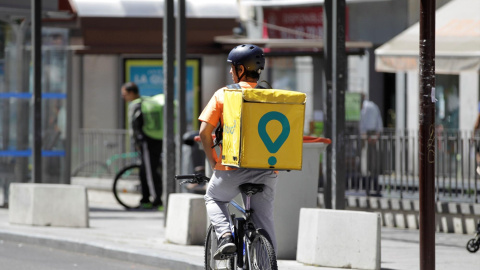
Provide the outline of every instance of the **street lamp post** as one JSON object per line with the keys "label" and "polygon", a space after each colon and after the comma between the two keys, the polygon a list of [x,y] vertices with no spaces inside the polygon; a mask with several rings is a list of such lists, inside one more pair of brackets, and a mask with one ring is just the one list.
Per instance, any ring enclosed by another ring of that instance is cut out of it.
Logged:
{"label": "street lamp post", "polygon": [[31,0],[32,8],[32,50],[33,72],[33,83],[34,125],[33,135],[34,139],[33,144],[33,183],[42,183],[41,160],[41,149],[42,145],[41,126],[42,111],[41,102],[41,86],[42,82],[41,77],[41,68],[42,64],[41,49],[42,44],[41,37],[42,39],[41,28],[41,22],[42,0]]}
{"label": "street lamp post", "polygon": [[435,200],[435,141],[435,59],[435,0],[420,0],[420,19],[419,70],[420,74],[419,78],[420,98],[419,133],[419,181],[420,203],[420,270],[435,270],[435,210],[434,206]]}
{"label": "street lamp post", "polygon": [[175,192],[175,153],[174,130],[174,48],[175,31],[174,24],[174,0],[164,0],[163,37],[163,61],[164,83],[164,94],[165,100],[163,122],[164,133],[163,140],[163,179],[165,200],[164,201],[164,206],[165,218],[168,208],[168,195]]}

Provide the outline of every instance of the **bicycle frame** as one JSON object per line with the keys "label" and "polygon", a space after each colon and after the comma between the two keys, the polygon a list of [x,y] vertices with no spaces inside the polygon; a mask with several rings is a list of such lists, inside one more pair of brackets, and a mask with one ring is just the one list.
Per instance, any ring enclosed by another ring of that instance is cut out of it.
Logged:
{"label": "bicycle frame", "polygon": [[[267,232],[261,228],[257,228],[251,218],[251,214],[254,210],[250,208],[251,197],[257,193],[263,191],[264,184],[246,183],[240,186],[241,195],[245,194],[245,208],[233,200],[228,203],[241,213],[241,217],[236,218],[234,214],[229,213],[229,221],[237,251],[232,254],[226,254],[218,259],[214,260],[213,255],[217,249],[216,245],[217,241],[213,225],[209,227],[205,243],[205,267],[217,266],[226,267],[220,269],[232,269],[243,268],[246,263],[249,269],[254,269],[253,264],[255,264],[256,269],[264,269],[263,265],[271,266],[271,269],[278,269],[275,255],[275,251],[272,245]],[[209,181],[208,177],[198,174],[193,174],[189,175],[175,175],[176,180],[185,180],[180,185],[187,183],[201,183]],[[215,264],[221,260],[220,266]],[[261,260],[257,261],[260,255]],[[255,262],[260,262],[259,266]]]}
{"label": "bicycle frame", "polygon": [[[230,204],[245,216],[240,218],[235,218],[234,225],[234,233],[233,233],[237,247],[237,259],[235,263],[236,267],[243,267],[243,257],[246,253],[249,267],[251,270],[251,262],[250,253],[244,250],[250,250],[250,238],[245,238],[244,236],[249,234],[255,226],[253,222],[250,219],[251,210],[250,207],[250,199],[252,195],[246,194],[245,209],[243,208],[234,200],[230,201]],[[248,239],[245,242],[244,239]]]}

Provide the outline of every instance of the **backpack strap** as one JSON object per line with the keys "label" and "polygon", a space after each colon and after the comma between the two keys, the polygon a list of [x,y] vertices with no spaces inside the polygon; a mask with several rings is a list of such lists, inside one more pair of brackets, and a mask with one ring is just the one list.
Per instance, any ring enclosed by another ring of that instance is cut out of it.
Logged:
{"label": "backpack strap", "polygon": [[221,124],[221,118],[219,121],[219,125],[217,127],[215,131],[215,137],[213,146],[210,148],[213,148],[221,144],[222,144],[223,136],[223,126]]}

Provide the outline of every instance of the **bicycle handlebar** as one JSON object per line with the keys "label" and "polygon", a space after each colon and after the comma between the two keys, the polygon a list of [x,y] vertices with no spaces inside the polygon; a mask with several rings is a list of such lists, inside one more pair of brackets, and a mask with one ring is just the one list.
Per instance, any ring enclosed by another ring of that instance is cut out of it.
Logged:
{"label": "bicycle handlebar", "polygon": [[204,182],[208,182],[210,178],[202,174],[187,174],[185,175],[176,175],[175,178],[176,180],[180,180],[187,179],[179,184],[182,185],[186,183],[195,183],[200,184]]}

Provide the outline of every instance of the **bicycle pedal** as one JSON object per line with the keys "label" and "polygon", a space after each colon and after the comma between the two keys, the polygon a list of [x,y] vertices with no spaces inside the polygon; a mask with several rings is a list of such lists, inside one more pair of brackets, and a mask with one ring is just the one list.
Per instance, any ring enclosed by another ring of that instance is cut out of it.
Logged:
{"label": "bicycle pedal", "polygon": [[235,256],[236,254],[237,253],[233,253],[229,254],[221,254],[219,259],[217,260],[227,260]]}

